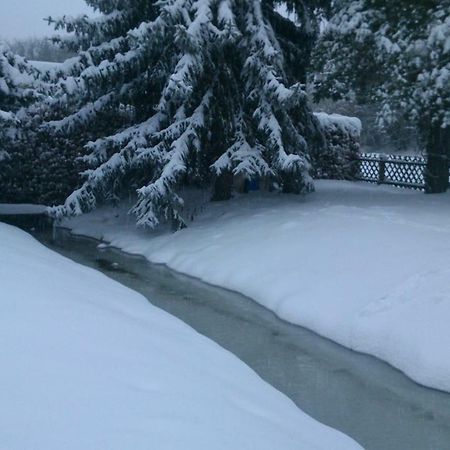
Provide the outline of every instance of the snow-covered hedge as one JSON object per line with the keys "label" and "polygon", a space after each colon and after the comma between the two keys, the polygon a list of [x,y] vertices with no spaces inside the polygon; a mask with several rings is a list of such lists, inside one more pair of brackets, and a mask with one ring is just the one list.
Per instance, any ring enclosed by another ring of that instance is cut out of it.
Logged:
{"label": "snow-covered hedge", "polygon": [[362,128],[361,121],[355,117],[349,117],[336,114],[328,114],[321,112],[314,114],[320,124],[327,143],[326,149],[312,153],[315,178],[330,179],[353,179],[356,175],[358,168],[358,164],[356,160],[358,156],[360,147],[360,139]]}
{"label": "snow-covered hedge", "polygon": [[41,62],[41,70],[37,68],[38,63],[33,64],[0,45],[0,202],[59,204],[76,187],[78,180],[78,169],[74,163],[78,148],[75,143],[66,141],[64,137],[50,137],[35,124],[35,115],[26,113],[26,109],[47,95],[47,87],[43,71],[53,66]]}
{"label": "snow-covered hedge", "polygon": [[78,185],[80,168],[75,159],[78,154],[77,145],[62,145],[58,138],[51,142],[37,145],[34,138],[17,142],[11,150],[12,157],[7,156],[2,160],[0,148],[0,203],[28,203],[52,205],[61,203],[71,191]]}

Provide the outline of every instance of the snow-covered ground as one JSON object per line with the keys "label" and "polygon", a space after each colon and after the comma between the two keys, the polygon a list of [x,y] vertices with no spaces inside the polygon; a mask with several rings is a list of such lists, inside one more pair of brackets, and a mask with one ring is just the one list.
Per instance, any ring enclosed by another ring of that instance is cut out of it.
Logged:
{"label": "snow-covered ground", "polygon": [[45,213],[47,207],[43,205],[27,204],[4,204],[0,203],[0,215],[33,215],[37,214],[37,215]]}
{"label": "snow-covered ground", "polygon": [[344,435],[315,421],[303,413],[288,399],[263,381],[238,359],[172,316],[150,305],[145,298],[93,270],[77,264],[47,249],[24,232],[0,222],[0,448],[7,450],[90,450],[156,449],[160,450],[301,449],[355,449],[360,447]]}
{"label": "snow-covered ground", "polygon": [[144,255],[150,260],[217,285],[238,291],[254,299],[288,321],[304,326],[348,347],[383,359],[424,385],[450,392],[450,195],[427,196],[418,192],[359,183],[318,181],[316,193],[305,197],[251,194],[234,199],[231,203],[212,204],[190,227],[175,234],[153,233],[135,229],[133,221],[124,211],[105,208],[66,222],[77,233],[101,238],[126,251]]}

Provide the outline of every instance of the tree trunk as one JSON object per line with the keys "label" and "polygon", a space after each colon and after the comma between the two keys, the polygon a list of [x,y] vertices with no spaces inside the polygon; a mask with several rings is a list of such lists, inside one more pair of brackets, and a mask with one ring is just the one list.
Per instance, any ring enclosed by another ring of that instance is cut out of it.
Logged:
{"label": "tree trunk", "polygon": [[298,180],[295,174],[291,173],[284,173],[281,175],[282,185],[282,191],[283,193],[287,193],[300,194],[301,191]]}
{"label": "tree trunk", "polygon": [[232,195],[233,179],[233,173],[230,171],[225,171],[216,177],[214,185],[214,190],[213,195],[211,201],[222,201],[231,199]]}
{"label": "tree trunk", "polygon": [[427,145],[427,165],[425,171],[425,193],[441,193],[446,192],[449,187],[449,166],[450,144],[450,128],[443,129],[438,125],[433,125],[430,130]]}

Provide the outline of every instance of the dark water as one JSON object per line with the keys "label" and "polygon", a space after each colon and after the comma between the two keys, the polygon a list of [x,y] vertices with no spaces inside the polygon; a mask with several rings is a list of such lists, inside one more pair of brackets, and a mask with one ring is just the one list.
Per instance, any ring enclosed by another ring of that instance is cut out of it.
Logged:
{"label": "dark water", "polygon": [[176,316],[236,355],[268,382],[287,395],[304,411],[318,420],[351,436],[367,449],[392,450],[450,450],[450,395],[419,386],[399,372],[375,358],[355,353],[301,328],[285,323],[251,300],[233,292],[213,287],[160,266],[151,264],[142,258],[128,255],[115,249],[99,249],[95,240],[70,235],[66,230],[59,229],[54,233],[45,230],[35,231],[35,236],[48,247],[78,262],[104,272],[108,276],[146,296],[150,302]]}

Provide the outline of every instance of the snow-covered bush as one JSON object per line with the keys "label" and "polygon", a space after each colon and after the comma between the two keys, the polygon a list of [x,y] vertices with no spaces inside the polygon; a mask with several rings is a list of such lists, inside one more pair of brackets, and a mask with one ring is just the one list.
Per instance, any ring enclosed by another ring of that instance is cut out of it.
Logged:
{"label": "snow-covered bush", "polygon": [[309,107],[303,85],[310,50],[318,28],[314,15],[321,1],[287,1],[289,9],[295,11],[301,23],[296,24],[278,14],[275,2],[268,0],[178,0],[144,1],[99,0],[89,2],[98,11],[95,17],[65,18],[53,21],[57,27],[74,33],[68,38],[62,38],[62,44],[72,49],[82,49],[77,57],[67,61],[50,79],[57,82],[50,99],[37,106],[33,112],[45,118],[45,130],[56,135],[73,136],[86,144],[84,160],[88,167],[84,184],[69,197],[63,206],[53,209],[54,216],[82,213],[95,207],[98,201],[117,196],[124,187],[137,187],[138,200],[133,209],[138,224],[153,227],[168,217],[182,223],[184,202],[181,193],[183,187],[192,186],[214,190],[214,198],[229,198],[233,175],[243,175],[248,178],[271,176],[285,192],[305,192],[312,189],[309,156],[311,148],[322,146],[321,133]]}
{"label": "snow-covered bush", "polygon": [[10,158],[0,163],[0,202],[11,203],[30,203],[51,205],[63,201],[72,190],[78,185],[80,167],[75,158],[80,153],[76,146],[72,146],[60,139],[52,139],[44,142],[44,134],[37,134],[25,129],[25,134],[13,145]]}
{"label": "snow-covered bush", "polygon": [[361,125],[361,121],[355,117],[348,117],[336,114],[328,114],[322,112],[314,114],[320,124],[326,140],[326,148],[312,153],[315,178],[330,179],[354,179],[358,170],[358,156],[360,147]]}

